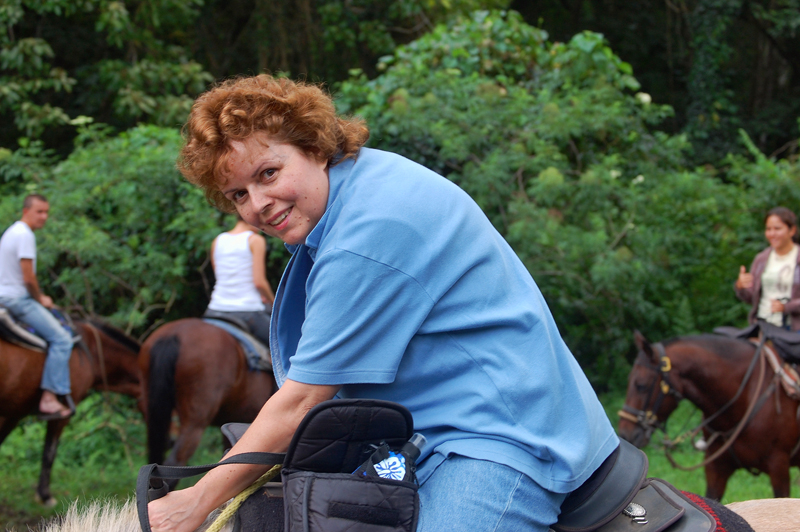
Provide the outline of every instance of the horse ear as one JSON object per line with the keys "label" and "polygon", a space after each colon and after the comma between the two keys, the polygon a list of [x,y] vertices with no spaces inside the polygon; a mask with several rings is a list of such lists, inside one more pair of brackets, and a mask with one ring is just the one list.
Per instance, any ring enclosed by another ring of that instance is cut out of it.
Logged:
{"label": "horse ear", "polygon": [[634,332],[634,340],[638,350],[643,351],[649,354],[652,350],[649,342],[640,331],[636,330]]}

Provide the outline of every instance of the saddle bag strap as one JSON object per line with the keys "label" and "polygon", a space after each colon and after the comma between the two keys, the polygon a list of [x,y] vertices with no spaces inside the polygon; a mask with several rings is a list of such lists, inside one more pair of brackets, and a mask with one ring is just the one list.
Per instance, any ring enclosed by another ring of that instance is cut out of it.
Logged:
{"label": "saddle bag strap", "polygon": [[217,463],[197,466],[167,466],[155,464],[149,464],[141,467],[138,474],[136,488],[137,509],[140,522],[143,532],[152,532],[149,523],[148,503],[164,496],[169,492],[169,488],[163,479],[180,479],[192,477],[209,471],[219,466],[240,464],[247,465],[269,465],[282,464],[285,458],[285,453],[273,453],[251,452],[238,454],[224,459]]}

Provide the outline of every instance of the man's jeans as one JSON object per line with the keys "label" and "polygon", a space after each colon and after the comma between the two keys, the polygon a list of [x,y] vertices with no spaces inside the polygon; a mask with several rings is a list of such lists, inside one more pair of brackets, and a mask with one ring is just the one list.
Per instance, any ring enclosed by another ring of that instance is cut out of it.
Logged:
{"label": "man's jeans", "polygon": [[6,307],[15,318],[24,322],[35,330],[37,334],[46,340],[48,344],[48,350],[41,384],[41,388],[59,395],[65,395],[70,393],[70,380],[69,361],[72,349],[72,340],[71,336],[51,313],[51,312],[31,297],[15,298],[0,297],[0,304]]}

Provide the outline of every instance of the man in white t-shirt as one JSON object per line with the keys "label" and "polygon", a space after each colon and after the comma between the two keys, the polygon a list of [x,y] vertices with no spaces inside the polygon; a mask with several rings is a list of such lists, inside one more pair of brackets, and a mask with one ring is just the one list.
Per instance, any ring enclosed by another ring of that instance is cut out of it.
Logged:
{"label": "man in white t-shirt", "polygon": [[41,384],[43,391],[39,406],[41,420],[65,419],[74,413],[74,408],[59,401],[59,395],[71,406],[69,361],[72,348],[72,338],[48,309],[54,306],[51,298],[41,292],[36,275],[36,245],[34,232],[45,225],[49,212],[49,204],[43,195],[33,194],[24,197],[22,217],[5,231],[0,239],[0,305],[6,307],[13,316],[29,325],[49,343]]}

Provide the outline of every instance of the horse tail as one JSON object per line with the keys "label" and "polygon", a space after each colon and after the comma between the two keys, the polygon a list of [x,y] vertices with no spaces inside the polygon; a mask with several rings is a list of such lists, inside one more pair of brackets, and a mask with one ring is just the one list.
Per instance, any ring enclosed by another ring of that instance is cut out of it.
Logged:
{"label": "horse tail", "polygon": [[149,377],[147,415],[147,434],[149,459],[150,463],[162,463],[168,447],[168,439],[173,410],[175,406],[175,370],[180,348],[180,340],[175,334],[157,340],[150,350]]}

